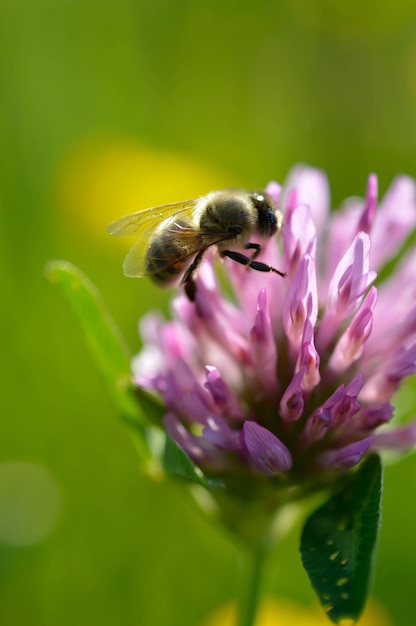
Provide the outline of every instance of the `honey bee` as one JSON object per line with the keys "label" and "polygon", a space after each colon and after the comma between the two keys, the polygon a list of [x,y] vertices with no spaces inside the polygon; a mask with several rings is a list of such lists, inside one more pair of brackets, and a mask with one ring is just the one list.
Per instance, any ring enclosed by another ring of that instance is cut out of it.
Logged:
{"label": "honey bee", "polygon": [[[124,274],[129,277],[151,276],[157,283],[163,286],[169,285],[182,275],[181,282],[189,299],[193,301],[196,295],[195,274],[204,254],[209,247],[215,246],[220,257],[227,258],[255,270],[263,272],[274,272],[285,278],[286,274],[256,259],[261,250],[261,244],[249,241],[254,234],[263,239],[272,237],[282,226],[282,216],[272,199],[266,193],[250,193],[240,190],[229,190],[225,191],[215,191],[197,199],[183,201],[142,210],[116,220],[107,228],[112,235],[132,236],[137,239],[124,261]],[[236,250],[246,249],[252,251],[248,255]]]}

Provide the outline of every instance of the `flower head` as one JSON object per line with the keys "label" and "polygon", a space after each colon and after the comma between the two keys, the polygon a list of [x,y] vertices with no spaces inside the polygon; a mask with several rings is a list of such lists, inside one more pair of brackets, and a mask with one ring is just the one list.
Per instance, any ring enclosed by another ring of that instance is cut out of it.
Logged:
{"label": "flower head", "polygon": [[364,454],[381,447],[408,448],[416,442],[416,425],[377,432],[393,417],[391,400],[403,379],[416,371],[416,252],[409,252],[401,259],[394,274],[376,286],[377,271],[398,253],[416,223],[415,184],[409,177],[397,177],[377,208],[377,178],[370,175],[365,200],[349,199],[338,213],[330,214],[327,180],[321,171],[301,167],[294,170],[283,188],[272,182],[266,190],[279,204],[284,215],[282,232],[263,247],[260,259],[287,272],[287,278],[255,271],[225,258],[223,267],[229,286],[223,290],[215,269],[215,256],[207,254],[198,271],[195,303],[180,294],[173,301],[173,321],[166,322],[152,315],[141,324],[145,347],[134,363],[136,385],[160,394],[167,406],[163,425],[171,437],[206,475],[241,484],[249,478],[285,486],[321,482],[359,463]]}

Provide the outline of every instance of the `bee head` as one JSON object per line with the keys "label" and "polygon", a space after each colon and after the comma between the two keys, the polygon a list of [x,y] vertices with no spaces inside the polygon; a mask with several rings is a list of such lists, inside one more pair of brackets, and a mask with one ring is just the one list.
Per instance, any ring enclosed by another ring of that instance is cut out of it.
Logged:
{"label": "bee head", "polygon": [[254,193],[250,196],[257,212],[257,224],[256,229],[259,234],[265,237],[271,237],[277,232],[278,228],[278,217],[277,219],[278,210],[270,197],[265,194],[259,193]]}

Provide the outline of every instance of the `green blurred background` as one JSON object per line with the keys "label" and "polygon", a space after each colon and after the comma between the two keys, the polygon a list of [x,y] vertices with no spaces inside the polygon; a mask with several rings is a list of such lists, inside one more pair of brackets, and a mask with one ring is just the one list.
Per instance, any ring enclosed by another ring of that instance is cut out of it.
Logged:
{"label": "green blurred background", "polygon": [[[334,206],[346,195],[364,194],[367,173],[377,171],[382,193],[398,171],[416,175],[416,8],[414,0],[337,2],[333,0],[220,0],[182,1],[2,0],[0,11],[1,160],[0,267],[1,301],[0,560],[0,625],[196,626],[209,611],[233,598],[237,549],[198,518],[173,485],[153,484],[139,475],[132,443],[111,407],[74,319],[57,292],[43,277],[45,261],[65,257],[81,267],[97,284],[134,351],[138,349],[137,318],[150,307],[168,311],[168,296],[149,282],[124,279],[120,266],[128,244],[112,239],[104,231],[108,221],[148,205],[188,198],[222,186],[262,187],[271,179],[282,180],[291,166],[300,161],[324,168],[330,176]],[[408,626],[416,611],[416,460],[410,457],[386,470],[383,524],[374,591],[396,626]],[[308,604],[315,601],[299,559],[297,531],[277,550],[269,569],[267,592]]]}

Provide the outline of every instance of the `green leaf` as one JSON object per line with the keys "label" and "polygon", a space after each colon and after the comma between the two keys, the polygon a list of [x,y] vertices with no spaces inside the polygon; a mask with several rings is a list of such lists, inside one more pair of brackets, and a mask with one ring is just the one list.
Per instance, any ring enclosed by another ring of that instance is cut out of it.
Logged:
{"label": "green leaf", "polygon": [[369,457],[352,476],[347,484],[308,518],[303,530],[300,548],[304,567],[319,598],[331,621],[337,624],[344,619],[357,620],[362,613],[368,592],[381,515],[382,469],[380,458],[374,455]]}
{"label": "green leaf", "polygon": [[[130,361],[131,357],[128,347],[119,329],[109,313],[97,289],[91,282],[77,267],[66,261],[50,261],[46,267],[46,276],[52,283],[57,285],[69,303],[84,333],[88,345],[103,379],[108,392],[116,410],[125,420],[141,429],[148,423],[152,413],[161,412],[161,408],[153,401],[149,395],[139,394],[133,388],[131,377]],[[143,404],[143,409],[139,406],[140,400]]]}
{"label": "green leaf", "polygon": [[170,474],[195,483],[205,487],[207,484],[202,474],[196,468],[191,460],[186,454],[172,439],[168,434],[166,438],[162,461],[165,471]]}

